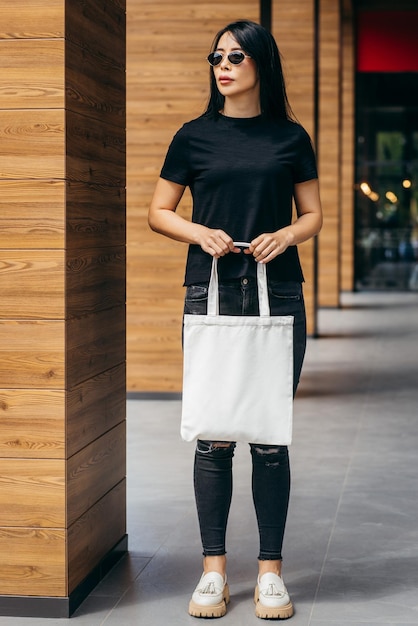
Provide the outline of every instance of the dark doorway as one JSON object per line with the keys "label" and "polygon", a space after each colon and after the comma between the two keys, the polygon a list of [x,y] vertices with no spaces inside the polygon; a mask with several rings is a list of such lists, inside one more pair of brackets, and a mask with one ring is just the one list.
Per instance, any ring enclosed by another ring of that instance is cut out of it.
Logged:
{"label": "dark doorway", "polygon": [[381,289],[386,290],[418,290],[418,73],[411,72],[403,73],[359,73],[357,74],[356,97],[356,182],[355,205],[356,224],[355,233],[355,286],[357,290]]}

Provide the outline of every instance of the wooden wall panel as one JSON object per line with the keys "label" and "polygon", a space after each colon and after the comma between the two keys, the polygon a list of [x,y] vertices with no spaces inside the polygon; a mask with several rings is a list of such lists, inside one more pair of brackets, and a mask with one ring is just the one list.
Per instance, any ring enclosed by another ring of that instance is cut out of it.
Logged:
{"label": "wooden wall panel", "polygon": [[65,74],[63,28],[63,1],[52,0],[44,7],[34,0],[18,0],[12,3],[1,2],[0,49],[0,236],[0,288],[2,295],[0,306],[0,500],[0,595],[66,595],[65,509],[65,255],[64,250],[65,102]]}
{"label": "wooden wall panel", "polygon": [[48,2],[40,2],[40,0],[13,0],[13,2],[3,0],[1,6],[0,40],[9,38],[18,40],[27,38],[32,40],[39,38],[43,39],[60,38],[64,38],[64,0],[48,0]]}
{"label": "wooden wall panel", "polygon": [[[63,597],[69,595],[68,581],[78,585],[126,533],[124,492],[125,468],[125,163],[125,0],[17,0],[12,3],[0,0],[1,19],[0,30],[0,209],[0,481],[0,594]],[[81,538],[75,531],[78,527],[89,531]],[[109,510],[117,502],[118,516]]]}
{"label": "wooden wall panel", "polygon": [[43,249],[64,248],[65,228],[64,214],[65,206],[65,185],[63,180],[0,180],[0,248],[15,249],[21,249],[23,241],[25,249]]}
{"label": "wooden wall panel", "polygon": [[68,251],[74,248],[94,248],[125,245],[126,233],[126,217],[125,213],[126,199],[126,192],[124,187],[110,187],[105,185],[87,184],[77,181],[67,181],[67,188],[66,207],[67,211],[66,228],[66,243]]}
{"label": "wooden wall panel", "polygon": [[65,461],[54,459],[8,459],[0,459],[0,527],[44,527],[63,528],[65,524]]}
{"label": "wooden wall panel", "polygon": [[72,592],[98,562],[126,535],[126,504],[125,500],[126,452],[125,426],[126,410],[125,362],[126,358],[126,320],[125,303],[126,256],[125,247],[126,225],[125,202],[126,198],[125,17],[125,0],[75,0],[66,7],[66,67],[67,71],[66,126],[67,203],[66,226],[67,261],[66,265],[67,453],[68,593]]}
{"label": "wooden wall panel", "polygon": [[126,439],[125,430],[125,423],[123,422],[72,456],[67,463],[67,524],[70,526],[108,492],[125,478]]}
{"label": "wooden wall panel", "polygon": [[[105,64],[110,68],[116,69],[123,74],[125,70],[125,56],[126,6],[125,0],[72,0],[71,5],[67,7],[66,18],[66,40],[79,46],[90,53],[94,59],[98,74],[94,72],[93,80],[90,84],[91,88],[95,86],[100,88],[102,80],[100,73],[100,64]],[[114,95],[118,101],[124,103],[124,82]],[[87,85],[83,82],[83,93],[85,93]],[[113,123],[117,123],[117,115],[112,118]],[[82,69],[79,77],[83,76]]]}
{"label": "wooden wall panel", "polygon": [[108,185],[114,187],[125,187],[125,128],[106,124],[101,121],[69,111],[66,120],[66,129],[67,133],[66,152],[67,178],[71,180],[98,185]]}
{"label": "wooden wall panel", "polygon": [[67,326],[67,382],[69,391],[82,382],[95,377],[107,370],[125,362],[125,305],[120,307],[99,312],[95,315],[69,319]]}
{"label": "wooden wall panel", "polygon": [[[297,119],[305,128],[314,143],[314,113],[315,60],[314,39],[314,0],[302,0],[296,3],[292,0],[283,0],[272,4],[272,31],[283,57],[283,66],[288,96],[292,109]],[[315,317],[314,274],[314,245],[312,240],[299,246],[298,248],[305,278],[304,291],[307,319],[308,334],[314,333],[316,325]]]}
{"label": "wooden wall panel", "polygon": [[68,529],[68,554],[69,572],[68,589],[70,593],[83,581],[90,571],[92,564],[97,565],[100,561],[116,544],[124,533],[126,528],[126,480],[123,480],[101,499],[73,524]]}
{"label": "wooden wall panel", "polygon": [[[90,49],[80,47],[71,43],[67,43],[67,49],[69,53],[69,62],[67,66],[67,101],[71,108],[82,114],[99,115],[101,119],[115,125],[115,116],[120,116],[121,124],[125,118],[125,103],[121,95],[125,80],[125,72],[119,67],[113,68],[108,58],[102,57],[102,66],[98,65],[97,58],[92,58]],[[84,93],[80,93],[81,84],[84,89]],[[113,50],[110,42],[108,50]],[[86,93],[86,87],[92,94]]]}
{"label": "wooden wall panel", "polygon": [[312,137],[314,136],[314,91],[315,69],[314,32],[314,4],[312,0],[302,0],[296,4],[290,0],[278,2],[273,2],[272,25],[272,31],[283,57],[283,66],[289,100],[296,117]]}
{"label": "wooden wall panel", "polygon": [[340,4],[332,0],[320,0],[320,34],[319,57],[320,70],[319,93],[319,171],[321,186],[321,194],[324,213],[324,225],[319,237],[319,287],[318,300],[320,306],[338,306],[340,293],[340,210],[341,138],[340,134],[341,122],[341,61]]}
{"label": "wooden wall panel", "polygon": [[64,155],[64,131],[65,123],[63,110],[38,110],[0,110],[0,179],[56,178],[64,179],[65,162]]}
{"label": "wooden wall panel", "polygon": [[75,317],[125,305],[125,283],[123,279],[125,275],[125,246],[121,247],[79,249],[67,253],[66,291],[68,300],[67,311],[67,317]]}
{"label": "wooden wall panel", "polygon": [[0,389],[0,459],[9,457],[14,458],[20,457],[27,458],[65,458],[65,392],[61,390],[17,389]]}
{"label": "wooden wall panel", "polygon": [[355,58],[354,31],[354,19],[351,4],[348,0],[343,4],[344,8],[342,16],[342,145],[340,181],[341,185],[341,209],[340,230],[341,234],[340,261],[340,285],[342,291],[352,291],[354,287],[354,190],[355,138]]}
{"label": "wooden wall panel", "polygon": [[73,111],[94,117],[108,124],[119,126],[124,129],[126,112],[125,95],[125,11],[124,0],[109,0],[105,3],[101,0],[90,0],[86,2],[75,0],[72,9],[66,13],[66,38],[67,62],[66,66],[67,94],[67,107]]}
{"label": "wooden wall panel", "polygon": [[[3,108],[19,108],[23,107],[36,109],[57,108],[63,108],[64,102],[64,42],[60,40],[31,40],[8,40],[1,42],[0,87],[0,96]],[[27,66],[31,66],[31,71],[28,75]],[[10,76],[13,76],[13,84],[11,85]]]}
{"label": "wooden wall panel", "polygon": [[20,250],[4,251],[0,250],[0,287],[2,298],[0,306],[1,316],[6,318],[25,319],[62,319],[64,315],[64,296],[65,292],[64,279],[64,255],[62,250]]}
{"label": "wooden wall panel", "polygon": [[64,339],[65,329],[64,321],[0,320],[0,388],[25,389],[63,389],[65,377]]}
{"label": "wooden wall panel", "polygon": [[126,380],[125,363],[114,368],[106,371],[71,389],[67,395],[67,456],[70,457],[91,442],[97,439],[120,423],[124,421],[126,412],[125,389]]}
{"label": "wooden wall panel", "polygon": [[[182,379],[181,326],[184,292],[182,287],[187,246],[169,240],[150,232],[146,219],[148,208],[169,142],[182,123],[203,113],[208,95],[209,69],[205,60],[216,32],[228,23],[243,16],[258,21],[259,17],[259,0],[250,0],[228,4],[220,0],[173,3],[168,1],[156,3],[152,0],[128,0],[127,59],[127,125],[128,129],[127,168],[128,243],[127,312],[128,390],[143,392],[177,392],[181,390]],[[179,208],[183,215],[190,216],[191,198],[187,192]]]}
{"label": "wooden wall panel", "polygon": [[0,571],[1,595],[36,596],[44,597],[51,596],[65,596],[67,589],[67,578],[65,570],[66,558],[66,537],[64,529],[28,528],[5,527],[0,529]]}

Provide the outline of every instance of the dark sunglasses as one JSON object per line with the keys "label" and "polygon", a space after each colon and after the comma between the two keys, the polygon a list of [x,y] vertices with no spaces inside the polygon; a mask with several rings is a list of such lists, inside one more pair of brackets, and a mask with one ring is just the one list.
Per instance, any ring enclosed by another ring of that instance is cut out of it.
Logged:
{"label": "dark sunglasses", "polygon": [[[231,51],[227,56],[230,63],[234,65],[238,65],[243,62],[245,58],[250,58],[249,55],[244,54],[244,52],[240,51]],[[225,55],[220,52],[215,51],[208,55],[207,60],[211,66],[216,66],[220,64],[223,59]]]}

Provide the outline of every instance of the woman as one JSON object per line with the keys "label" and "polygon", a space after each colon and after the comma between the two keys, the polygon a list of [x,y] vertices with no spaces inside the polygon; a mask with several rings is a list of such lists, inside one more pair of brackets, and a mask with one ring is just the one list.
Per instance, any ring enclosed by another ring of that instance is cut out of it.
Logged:
{"label": "woman", "polygon": [[[286,94],[279,52],[271,34],[259,25],[249,21],[238,21],[225,27],[217,34],[208,60],[211,66],[211,91],[206,113],[180,128],[170,145],[149,211],[149,224],[153,230],[189,245],[185,279],[186,292],[185,313],[205,314],[208,284],[212,257],[218,258],[220,311],[223,315],[258,315],[255,261],[267,264],[271,315],[294,315],[294,392],[298,384],[306,343],[306,324],[301,283],[303,279],[296,246],[317,234],[323,223],[314,153],[308,136],[302,127],[293,120]],[[225,535],[232,493],[232,460],[236,443],[198,440],[196,448],[194,472],[195,495],[203,548],[203,574],[189,603],[189,614],[198,617],[220,617],[225,614],[229,596],[226,572]],[[267,619],[283,619],[293,616],[293,607],[281,575],[282,547],[289,498],[290,474],[287,446],[250,445],[253,466],[252,487],[260,538],[257,584],[255,590],[256,616]],[[193,198],[192,222],[175,213],[186,186],[190,187]],[[250,245],[243,254],[233,241],[249,241]],[[292,224],[292,198],[295,202],[297,218]]]}

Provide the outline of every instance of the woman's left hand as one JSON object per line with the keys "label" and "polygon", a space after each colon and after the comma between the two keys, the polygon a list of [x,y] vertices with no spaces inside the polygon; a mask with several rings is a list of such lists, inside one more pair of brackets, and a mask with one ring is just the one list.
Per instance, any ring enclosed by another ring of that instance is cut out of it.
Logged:
{"label": "woman's left hand", "polygon": [[286,227],[273,233],[265,233],[252,240],[249,247],[243,251],[247,254],[252,254],[257,262],[262,263],[267,263],[285,251],[293,242],[293,237],[291,231]]}
{"label": "woman's left hand", "polygon": [[305,241],[318,234],[321,229],[322,223],[322,212],[319,191],[318,179],[313,179],[295,185],[294,191],[294,195],[297,214],[297,219],[292,224],[272,233],[265,233],[260,235],[251,241],[249,248],[245,250],[245,254],[252,254],[257,262],[264,263],[268,263],[280,254],[282,254],[288,247],[297,245]]}

